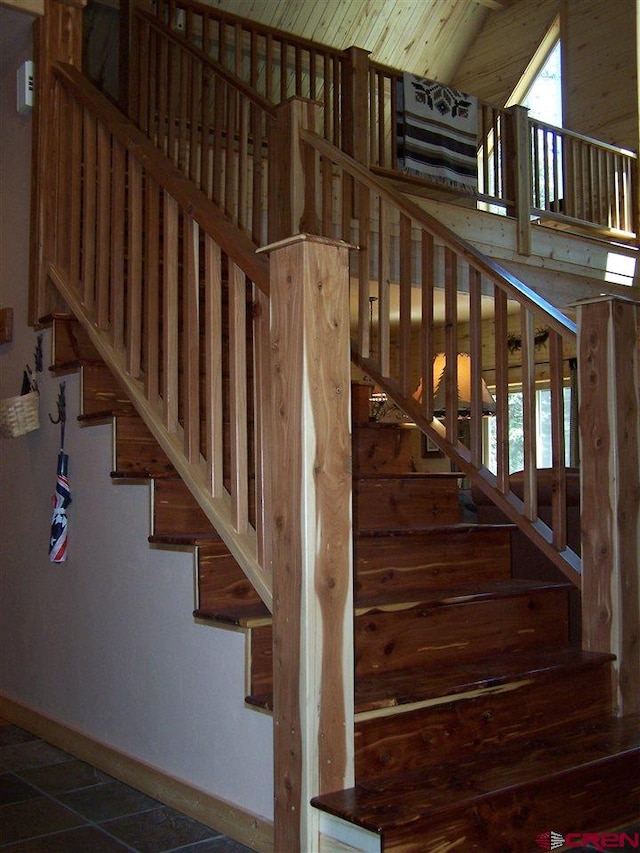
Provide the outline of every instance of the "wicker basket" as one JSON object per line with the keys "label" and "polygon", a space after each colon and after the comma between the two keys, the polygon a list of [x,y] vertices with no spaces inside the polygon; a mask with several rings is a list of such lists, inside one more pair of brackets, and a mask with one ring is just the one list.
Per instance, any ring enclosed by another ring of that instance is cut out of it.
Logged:
{"label": "wicker basket", "polygon": [[39,428],[40,424],[39,417],[39,394],[36,390],[26,394],[5,399],[0,402],[0,436],[7,438],[13,438],[21,436]]}

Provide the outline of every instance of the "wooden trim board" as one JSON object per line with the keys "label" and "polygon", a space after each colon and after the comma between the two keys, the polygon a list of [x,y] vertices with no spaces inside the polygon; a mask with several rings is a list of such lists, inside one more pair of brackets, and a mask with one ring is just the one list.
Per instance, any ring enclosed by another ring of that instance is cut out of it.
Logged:
{"label": "wooden trim board", "polygon": [[0,695],[0,716],[65,751],[173,808],[252,848],[260,853],[273,853],[273,823],[238,806],[199,789],[133,757],[5,696]]}

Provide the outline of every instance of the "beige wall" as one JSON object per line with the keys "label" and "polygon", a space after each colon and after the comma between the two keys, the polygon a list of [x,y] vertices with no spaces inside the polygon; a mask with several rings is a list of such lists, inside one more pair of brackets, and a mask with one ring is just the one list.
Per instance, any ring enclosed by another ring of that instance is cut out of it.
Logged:
{"label": "beige wall", "polygon": [[[196,624],[193,619],[193,567],[191,554],[151,549],[146,542],[149,531],[149,494],[146,486],[111,483],[111,427],[106,425],[82,428],[78,424],[79,376],[66,376],[68,420],[65,448],[70,455],[69,472],[73,501],[69,509],[70,553],[67,563],[56,566],[48,562],[48,543],[59,434],[46,415],[54,411],[59,379],[48,373],[49,331],[44,332],[45,370],[39,377],[41,390],[41,428],[20,438],[0,440],[0,694],[190,784],[259,815],[272,816],[272,726],[270,718],[244,707],[244,640],[242,634]],[[27,303],[31,119],[15,113],[16,69],[31,54],[29,17],[0,6],[0,305],[14,307],[14,341],[0,346],[0,397],[19,394],[24,363],[31,361],[37,335],[27,324]]]}

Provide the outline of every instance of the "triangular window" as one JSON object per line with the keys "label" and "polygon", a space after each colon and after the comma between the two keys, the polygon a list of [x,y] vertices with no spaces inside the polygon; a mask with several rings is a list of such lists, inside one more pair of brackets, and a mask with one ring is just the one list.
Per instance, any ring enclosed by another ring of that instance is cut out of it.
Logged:
{"label": "triangular window", "polygon": [[559,32],[559,17],[553,23],[507,102],[507,106],[520,104],[528,108],[530,117],[557,127],[562,127],[561,50]]}

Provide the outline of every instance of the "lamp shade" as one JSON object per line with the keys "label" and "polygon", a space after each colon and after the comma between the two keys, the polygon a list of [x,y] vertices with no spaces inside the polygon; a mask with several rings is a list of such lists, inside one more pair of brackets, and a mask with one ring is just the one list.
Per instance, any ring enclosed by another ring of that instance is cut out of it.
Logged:
{"label": "lamp shade", "polygon": [[[458,416],[469,415],[471,410],[471,357],[464,352],[457,355]],[[447,361],[445,353],[440,353],[435,356],[433,364],[433,385],[434,391],[433,408],[436,415],[444,415],[446,408],[446,397],[444,375]],[[495,413],[496,406],[494,398],[489,391],[483,378],[481,382],[482,402],[482,412],[486,415]]]}

